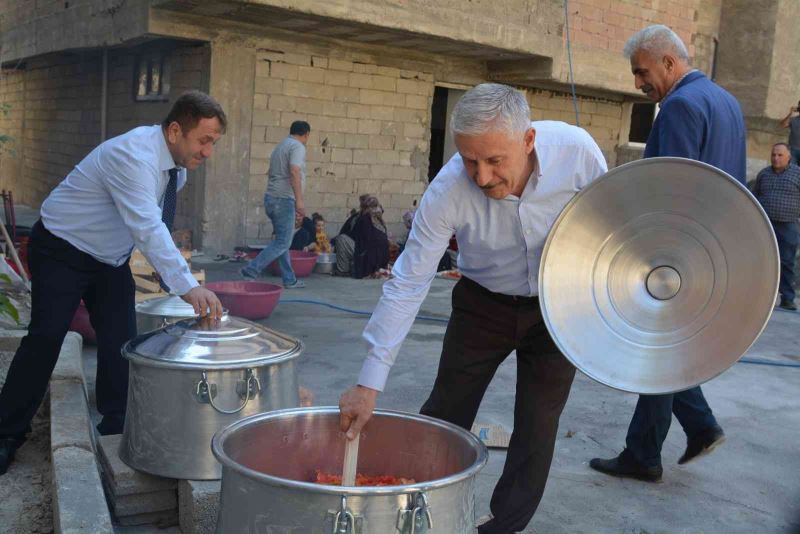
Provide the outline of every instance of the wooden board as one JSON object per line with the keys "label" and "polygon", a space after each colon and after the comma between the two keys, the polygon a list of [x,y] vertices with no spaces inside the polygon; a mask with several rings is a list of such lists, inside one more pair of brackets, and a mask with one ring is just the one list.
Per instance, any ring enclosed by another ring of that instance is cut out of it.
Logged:
{"label": "wooden board", "polygon": [[471,432],[479,438],[488,448],[508,448],[510,440],[510,433],[504,429],[501,425],[491,424],[474,423],[472,427]]}

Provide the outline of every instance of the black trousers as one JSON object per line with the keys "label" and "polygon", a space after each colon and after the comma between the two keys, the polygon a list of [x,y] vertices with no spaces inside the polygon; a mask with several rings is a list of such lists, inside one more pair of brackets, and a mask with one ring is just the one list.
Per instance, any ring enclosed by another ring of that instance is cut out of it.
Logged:
{"label": "black trousers", "polygon": [[33,226],[29,248],[29,266],[31,271],[32,303],[31,318],[27,334],[23,339],[13,359],[0,396],[0,437],[23,437],[30,429],[30,424],[44,397],[64,339],[73,316],[82,298],[88,308],[92,325],[96,332],[98,345],[96,386],[97,408],[104,417],[124,419],[127,398],[128,376],[128,363],[121,355],[121,346],[136,334],[135,305],[135,287],[128,263],[115,267],[102,263],[52,234],[39,221]]}
{"label": "black trousers", "polygon": [[543,322],[537,298],[519,298],[493,293],[471,280],[464,278],[455,285],[452,298],[453,310],[445,335],[442,354],[433,390],[420,413],[451,422],[469,430],[473,423],[483,396],[498,367],[512,351],[517,350],[517,378],[513,431],[502,476],[496,486],[490,504],[494,518],[479,529],[481,534],[506,534],[523,530],[531,519],[543,495],[552,459],[560,415],[567,400],[575,371],[553,342]]}

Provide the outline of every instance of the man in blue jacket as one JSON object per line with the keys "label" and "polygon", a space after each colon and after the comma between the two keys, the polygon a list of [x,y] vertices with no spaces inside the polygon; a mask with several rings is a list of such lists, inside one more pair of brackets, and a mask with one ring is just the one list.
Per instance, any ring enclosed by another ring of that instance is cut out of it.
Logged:
{"label": "man in blue jacket", "polygon": [[[689,64],[689,58],[685,45],[673,31],[662,25],[654,25],[640,31],[629,39],[625,47],[625,54],[630,60],[636,87],[661,106],[647,141],[644,157],[674,156],[687,158],[708,163],[726,172],[744,185],[746,178],[746,131],[740,107],[736,99]],[[683,392],[666,395],[641,395],[629,426],[625,448],[617,457],[609,459],[592,458],[590,467],[607,474],[656,482],[662,478],[661,449],[674,413],[687,435],[687,448],[677,463],[685,464],[711,451],[726,438],[698,386]]]}

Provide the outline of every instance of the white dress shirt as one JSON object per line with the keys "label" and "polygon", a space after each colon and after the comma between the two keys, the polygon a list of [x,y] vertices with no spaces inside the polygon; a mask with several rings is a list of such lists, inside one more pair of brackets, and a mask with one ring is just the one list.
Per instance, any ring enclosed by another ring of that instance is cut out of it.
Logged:
{"label": "white dress shirt", "polygon": [[[118,267],[126,262],[135,245],[141,251],[175,294],[182,295],[198,285],[185,261],[176,247],[162,219],[161,205],[169,178],[169,170],[176,167],[165,140],[160,125],[136,128],[101,144],[86,156],[49,195],[40,208],[43,225],[52,233],[103,263]],[[186,169],[180,168],[178,175],[178,190],[186,183]]]}
{"label": "white dress shirt", "polygon": [[467,174],[459,153],[453,156],[428,187],[417,210],[405,249],[392,268],[394,277],[383,285],[383,294],[363,334],[370,347],[358,380],[358,384],[382,391],[390,369],[434,278],[437,266],[452,235],[456,234],[459,250],[458,267],[464,275],[492,292],[509,295],[538,296],[538,271],[543,247],[550,228],[563,208],[576,193],[608,170],[604,156],[590,135],[580,128],[556,121],[531,122],[536,132],[534,147],[537,164],[520,198],[512,194],[501,200],[488,198]]}

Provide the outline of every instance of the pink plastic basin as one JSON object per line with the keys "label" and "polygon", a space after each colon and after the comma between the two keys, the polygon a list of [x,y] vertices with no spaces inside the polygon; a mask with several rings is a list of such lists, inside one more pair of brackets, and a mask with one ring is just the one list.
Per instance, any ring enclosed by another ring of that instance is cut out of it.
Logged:
{"label": "pink plastic basin", "polygon": [[269,317],[279,300],[283,288],[278,285],[256,281],[223,281],[204,284],[206,288],[214,292],[220,300],[224,308],[228,310],[230,315],[251,319],[263,319]]}
{"label": "pink plastic basin", "polygon": [[[318,254],[314,252],[300,251],[290,250],[291,265],[296,277],[300,278],[307,277],[311,274],[316,263]],[[282,275],[277,259],[269,265],[270,272],[275,275]]]}
{"label": "pink plastic basin", "polygon": [[81,335],[85,343],[90,344],[96,344],[96,333],[91,324],[88,311],[82,300],[74,315],[69,328],[70,331],[75,331]]}

